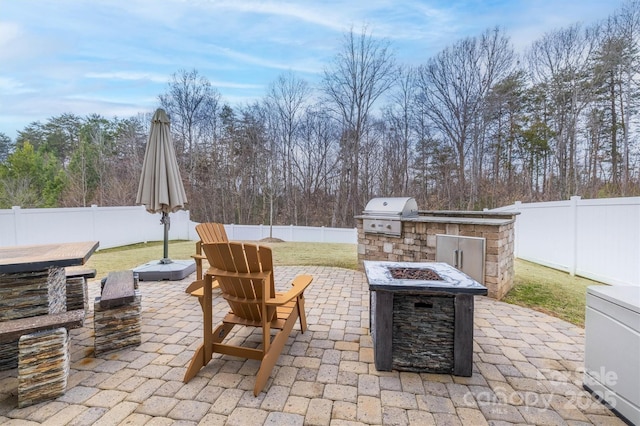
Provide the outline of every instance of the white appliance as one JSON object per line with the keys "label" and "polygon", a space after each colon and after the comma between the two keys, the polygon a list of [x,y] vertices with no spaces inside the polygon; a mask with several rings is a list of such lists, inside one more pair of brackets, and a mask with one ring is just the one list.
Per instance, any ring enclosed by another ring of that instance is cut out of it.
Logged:
{"label": "white appliance", "polygon": [[632,424],[640,426],[640,287],[630,286],[589,286],[587,292],[585,331],[585,372],[583,382],[584,388],[606,403],[612,410]]}

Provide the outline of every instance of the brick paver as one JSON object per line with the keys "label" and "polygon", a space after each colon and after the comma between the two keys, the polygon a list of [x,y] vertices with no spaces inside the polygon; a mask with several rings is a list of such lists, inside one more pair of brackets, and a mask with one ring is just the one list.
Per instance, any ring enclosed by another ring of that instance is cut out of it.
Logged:
{"label": "brick paver", "polygon": [[[583,362],[584,330],[550,316],[483,297],[475,297],[474,374],[470,379],[441,374],[390,371],[382,372],[375,370],[369,324],[369,294],[364,275],[360,272],[331,267],[277,267],[277,287],[284,288],[288,280],[300,273],[313,274],[314,282],[305,293],[308,331],[301,335],[297,324],[263,391],[257,398],[252,393],[259,362],[218,355],[187,384],[181,382],[187,367],[201,340],[201,309],[196,299],[182,292],[194,277],[177,282],[141,282],[142,304],[142,344],[138,347],[93,357],[93,316],[90,311],[84,327],[71,331],[71,369],[66,393],[57,399],[21,409],[17,409],[17,370],[0,371],[0,424],[90,425],[94,424],[167,425],[173,424],[242,425],[354,425],[361,424],[468,425],[520,423],[531,424],[590,424],[624,425],[619,419],[581,388]],[[230,337],[236,344],[260,345],[260,333],[238,327]],[[214,295],[214,322],[218,322],[228,310],[226,302]],[[91,301],[99,290],[99,281],[89,284]]]}

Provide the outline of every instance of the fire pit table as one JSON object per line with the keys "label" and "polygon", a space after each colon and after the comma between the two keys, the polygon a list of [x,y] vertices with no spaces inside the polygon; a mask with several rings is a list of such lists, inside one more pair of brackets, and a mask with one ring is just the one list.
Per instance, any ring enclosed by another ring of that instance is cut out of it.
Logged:
{"label": "fire pit table", "polygon": [[487,295],[487,288],[458,270],[445,263],[433,262],[418,263],[410,262],[364,261],[364,267],[370,290],[370,327],[373,340],[375,368],[380,371],[389,371],[393,369],[408,371],[450,374],[467,377],[472,375],[474,295]]}

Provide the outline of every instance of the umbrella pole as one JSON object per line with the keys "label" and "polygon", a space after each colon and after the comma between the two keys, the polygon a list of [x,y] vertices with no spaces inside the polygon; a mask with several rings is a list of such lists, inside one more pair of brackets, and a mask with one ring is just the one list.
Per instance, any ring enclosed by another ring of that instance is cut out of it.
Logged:
{"label": "umbrella pole", "polygon": [[168,252],[168,235],[170,220],[168,213],[162,211],[162,216],[161,221],[164,225],[164,231],[163,254],[163,259],[159,262],[162,264],[168,264],[173,262],[169,259]]}

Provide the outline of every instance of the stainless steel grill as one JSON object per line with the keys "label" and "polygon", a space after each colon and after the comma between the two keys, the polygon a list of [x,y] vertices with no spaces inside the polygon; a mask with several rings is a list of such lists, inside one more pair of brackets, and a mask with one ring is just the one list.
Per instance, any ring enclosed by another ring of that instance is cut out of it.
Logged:
{"label": "stainless steel grill", "polygon": [[401,235],[403,218],[416,217],[418,213],[417,203],[413,197],[384,197],[382,198],[373,198],[367,204],[363,213],[363,228],[365,233],[373,233],[399,237]]}

